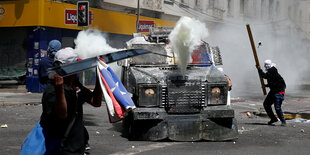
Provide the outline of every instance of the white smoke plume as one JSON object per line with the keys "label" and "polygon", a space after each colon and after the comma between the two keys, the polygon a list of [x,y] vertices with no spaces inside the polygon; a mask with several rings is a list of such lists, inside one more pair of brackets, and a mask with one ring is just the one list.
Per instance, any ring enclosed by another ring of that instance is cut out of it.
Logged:
{"label": "white smoke plume", "polygon": [[[264,71],[263,64],[264,60],[269,59],[276,64],[276,68],[285,80],[287,85],[287,94],[299,88],[297,86],[309,81],[309,67],[310,63],[309,61],[310,57],[306,45],[298,35],[290,30],[285,29],[281,30],[273,28],[273,25],[269,24],[250,24],[258,55],[261,67]],[[246,28],[246,23],[237,25],[227,24],[219,24],[210,32],[209,43],[212,45],[219,45],[223,59],[223,66],[225,74],[229,75],[232,81],[233,86],[232,89],[232,97],[247,96],[263,96],[258,74],[255,66],[255,62],[248,35]],[[263,45],[258,48],[258,42],[261,41]],[[285,24],[290,24],[288,20]],[[270,90],[267,87],[267,92]]]}
{"label": "white smoke plume", "polygon": [[[89,30],[81,31],[79,32],[77,37],[74,41],[76,45],[75,49],[81,59],[84,59],[97,56],[106,54],[121,50],[124,50],[122,49],[117,49],[112,47],[108,44],[106,39],[106,35],[100,31],[95,29],[87,29]],[[118,76],[120,76],[120,68],[115,62],[110,64],[109,65]]]}
{"label": "white smoke plume", "polygon": [[209,35],[208,29],[206,28],[205,24],[195,19],[187,17],[181,17],[172,31],[169,36],[169,40],[170,40],[174,50],[176,52],[178,60],[178,65],[180,66],[182,74],[184,75],[186,70],[187,64],[190,60],[190,56],[191,52],[196,48],[194,47],[201,44],[201,40],[206,40],[206,39]]}
{"label": "white smoke plume", "polygon": [[108,44],[104,35],[101,31],[94,29],[87,29],[89,30],[79,32],[77,37],[74,41],[76,45],[75,49],[81,59],[84,59],[97,56],[100,55],[111,53],[120,50],[112,47]]}

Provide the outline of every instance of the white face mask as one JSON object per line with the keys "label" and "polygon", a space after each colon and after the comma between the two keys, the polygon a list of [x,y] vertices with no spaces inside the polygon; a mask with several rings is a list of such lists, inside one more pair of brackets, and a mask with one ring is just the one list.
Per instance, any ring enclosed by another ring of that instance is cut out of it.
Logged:
{"label": "white face mask", "polygon": [[267,70],[271,68],[273,66],[270,64],[264,64],[265,69]]}
{"label": "white face mask", "polygon": [[264,65],[266,71],[273,67],[273,62],[272,64],[271,60],[265,60]]}

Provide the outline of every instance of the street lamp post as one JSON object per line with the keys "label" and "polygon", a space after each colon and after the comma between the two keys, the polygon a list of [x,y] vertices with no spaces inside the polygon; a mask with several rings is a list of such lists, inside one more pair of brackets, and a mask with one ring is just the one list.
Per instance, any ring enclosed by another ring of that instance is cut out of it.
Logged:
{"label": "street lamp post", "polygon": [[136,27],[136,33],[140,32],[139,31],[139,23],[140,9],[140,0],[137,0],[137,14]]}

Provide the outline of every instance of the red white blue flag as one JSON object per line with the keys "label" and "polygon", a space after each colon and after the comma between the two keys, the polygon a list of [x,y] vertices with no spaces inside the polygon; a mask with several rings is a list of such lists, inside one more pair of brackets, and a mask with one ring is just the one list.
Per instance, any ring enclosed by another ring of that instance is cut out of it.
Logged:
{"label": "red white blue flag", "polygon": [[99,78],[100,83],[107,106],[109,117],[110,122],[116,122],[121,120],[122,119],[125,112],[136,108],[136,107],[129,94],[126,89],[111,68],[101,60],[99,58],[97,67],[97,71]]}

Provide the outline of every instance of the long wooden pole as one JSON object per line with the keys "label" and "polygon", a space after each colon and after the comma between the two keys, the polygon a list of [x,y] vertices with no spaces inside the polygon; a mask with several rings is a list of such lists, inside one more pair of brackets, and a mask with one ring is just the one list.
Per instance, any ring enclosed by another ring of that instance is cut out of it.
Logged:
{"label": "long wooden pole", "polygon": [[[256,67],[259,68],[260,68],[259,60],[257,55],[256,48],[254,42],[254,40],[252,34],[251,29],[249,24],[246,25],[250,41],[254,57],[256,63]],[[263,94],[266,95],[267,93],[266,94],[266,90],[265,86],[264,81],[260,74],[259,75],[260,81],[262,88]]]}

